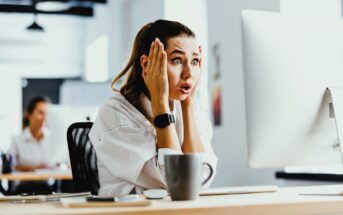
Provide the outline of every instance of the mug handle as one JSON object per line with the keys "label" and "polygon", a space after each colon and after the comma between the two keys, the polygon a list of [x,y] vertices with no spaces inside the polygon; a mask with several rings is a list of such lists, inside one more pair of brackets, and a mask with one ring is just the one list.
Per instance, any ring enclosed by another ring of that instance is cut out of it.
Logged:
{"label": "mug handle", "polygon": [[210,173],[208,177],[203,181],[201,185],[203,186],[206,182],[207,183],[212,176],[213,174],[213,169],[209,163],[205,162],[203,162],[203,165],[207,165],[209,167],[210,171]]}

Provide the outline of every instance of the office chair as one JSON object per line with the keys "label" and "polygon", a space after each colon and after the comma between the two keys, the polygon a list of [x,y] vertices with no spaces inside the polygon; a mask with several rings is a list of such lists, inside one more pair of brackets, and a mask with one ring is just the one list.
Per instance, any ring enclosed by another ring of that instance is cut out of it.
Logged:
{"label": "office chair", "polygon": [[93,195],[97,195],[100,186],[99,184],[97,163],[97,159],[95,151],[89,139],[88,135],[91,128],[93,124],[92,122],[77,122],[70,125],[67,131],[67,139],[73,178],[74,190],[76,192],[83,192],[90,191]]}

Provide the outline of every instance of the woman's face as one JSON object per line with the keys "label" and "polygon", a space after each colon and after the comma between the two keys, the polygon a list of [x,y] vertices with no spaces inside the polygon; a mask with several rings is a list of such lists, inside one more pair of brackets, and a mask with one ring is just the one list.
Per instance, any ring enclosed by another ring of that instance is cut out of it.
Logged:
{"label": "woman's face", "polygon": [[40,102],[36,104],[35,108],[31,114],[29,116],[30,126],[40,129],[43,128],[44,125],[47,117],[47,111],[48,103],[44,102]]}
{"label": "woman's face", "polygon": [[167,40],[167,48],[166,50],[168,63],[167,64],[167,68],[169,84],[169,98],[177,100],[183,100],[187,98],[192,91],[195,85],[199,79],[201,71],[200,66],[200,59],[201,59],[199,47],[197,43],[195,38],[186,36],[177,36]]}

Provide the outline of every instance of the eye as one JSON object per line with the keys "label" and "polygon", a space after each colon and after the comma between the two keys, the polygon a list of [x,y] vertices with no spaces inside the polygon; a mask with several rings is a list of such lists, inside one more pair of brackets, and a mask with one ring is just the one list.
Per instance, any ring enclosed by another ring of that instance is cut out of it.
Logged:
{"label": "eye", "polygon": [[182,64],[182,62],[180,58],[175,58],[171,60],[173,61],[172,62],[176,64]]}
{"label": "eye", "polygon": [[199,63],[199,59],[195,58],[197,59],[193,59],[191,63],[193,64],[191,65],[198,65]]}

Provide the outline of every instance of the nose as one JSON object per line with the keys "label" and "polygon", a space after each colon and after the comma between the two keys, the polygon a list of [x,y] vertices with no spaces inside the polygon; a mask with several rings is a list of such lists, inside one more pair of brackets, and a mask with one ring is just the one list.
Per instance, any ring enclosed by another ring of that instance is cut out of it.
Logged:
{"label": "nose", "polygon": [[189,64],[186,64],[183,68],[181,75],[181,78],[184,80],[186,80],[192,77],[192,70]]}

